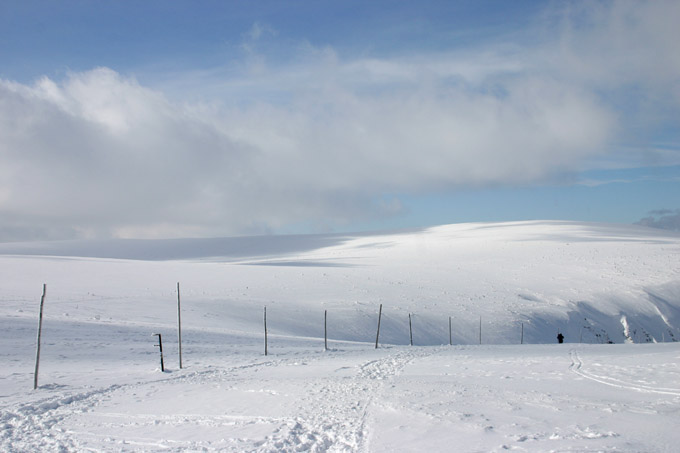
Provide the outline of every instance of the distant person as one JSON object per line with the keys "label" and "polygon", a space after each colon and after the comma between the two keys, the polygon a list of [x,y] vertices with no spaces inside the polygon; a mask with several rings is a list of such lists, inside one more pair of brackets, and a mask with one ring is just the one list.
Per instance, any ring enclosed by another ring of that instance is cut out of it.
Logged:
{"label": "distant person", "polygon": [[564,338],[563,334],[559,333],[558,333],[557,337],[558,343],[562,344],[564,340]]}

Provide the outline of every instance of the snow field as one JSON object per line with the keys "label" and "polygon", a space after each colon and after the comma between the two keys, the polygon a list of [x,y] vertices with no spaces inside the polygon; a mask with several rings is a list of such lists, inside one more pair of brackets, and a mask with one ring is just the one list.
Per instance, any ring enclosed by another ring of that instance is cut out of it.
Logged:
{"label": "snow field", "polygon": [[[72,384],[45,384],[25,402],[27,392],[6,398],[1,417],[3,426],[2,451],[260,451],[562,451],[674,451],[675,430],[680,417],[679,345],[569,345],[386,347],[375,350],[365,345],[341,345],[328,352],[310,350],[310,344],[283,340],[279,354],[252,358],[225,356],[212,365],[196,363],[183,370],[171,366],[169,372],[145,371],[139,366],[110,373],[75,371],[47,377]],[[119,384],[102,384],[108,380],[118,380]]]}
{"label": "snow field", "polygon": [[[555,222],[452,225],[417,231],[373,235],[296,237],[290,239],[200,240],[199,256],[188,241],[165,241],[163,247],[152,241],[0,245],[0,268],[4,277],[0,290],[0,449],[4,451],[570,451],[676,451],[680,403],[679,337],[680,315],[680,234],[642,228]],[[39,387],[32,391],[38,307],[43,283],[47,283]],[[184,370],[177,369],[177,282],[181,282]],[[167,372],[161,374],[154,333],[162,333]],[[270,356],[264,357],[262,315],[267,306]],[[384,304],[379,350],[373,349],[379,304]],[[328,310],[330,351],[323,351],[323,310]],[[412,314],[415,346],[409,348],[408,313]],[[566,335],[566,345],[553,345],[558,329]],[[454,346],[449,346],[448,317],[452,317]],[[525,344],[518,345],[523,323]],[[483,345],[478,345],[481,316]]]}

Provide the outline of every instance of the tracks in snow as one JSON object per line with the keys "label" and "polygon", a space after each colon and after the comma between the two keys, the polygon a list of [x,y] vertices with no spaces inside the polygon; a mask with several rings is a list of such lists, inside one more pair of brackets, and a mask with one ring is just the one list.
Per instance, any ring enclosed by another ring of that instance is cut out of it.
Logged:
{"label": "tracks in snow", "polygon": [[[261,369],[299,360],[298,358],[277,359],[213,369],[164,375],[160,378],[141,382],[114,385],[72,393],[73,389],[66,386],[55,386],[55,394],[27,403],[23,403],[0,408],[0,452],[48,451],[88,451],[89,440],[100,438],[81,426],[74,430],[66,428],[74,418],[92,411],[107,419],[118,418],[119,422],[105,424],[113,431],[104,443],[116,442],[133,447],[127,450],[119,445],[111,447],[119,451],[156,450],[173,449],[164,440],[121,439],[126,430],[145,425],[178,425],[193,420],[198,424],[219,426],[262,422],[262,418],[270,422],[272,418],[260,417],[229,417],[225,422],[224,417],[209,415],[188,416],[182,415],[167,416],[156,414],[140,415],[97,412],[96,408],[110,400],[129,397],[138,393],[143,395],[169,384],[202,384],[235,380],[245,370]],[[184,447],[196,447],[185,443]]]}
{"label": "tracks in snow", "polygon": [[569,351],[571,360],[570,370],[576,374],[584,378],[606,385],[626,390],[631,390],[644,393],[653,393],[680,396],[680,389],[659,387],[629,382],[614,377],[594,373],[584,368],[584,363],[579,354],[575,349]]}
{"label": "tracks in snow", "polygon": [[113,385],[105,388],[68,395],[56,395],[31,403],[24,403],[9,409],[4,408],[0,414],[0,425],[2,429],[0,436],[0,450],[8,452],[37,451],[72,451],[78,449],[79,444],[57,426],[61,421],[75,413],[80,413],[84,412],[98,401],[121,387],[120,385]]}
{"label": "tracks in snow", "polygon": [[[349,367],[343,367],[325,374],[317,372],[307,380],[286,382],[304,387],[295,391],[301,397],[295,414],[263,415],[212,414],[203,410],[193,414],[127,413],[133,397],[143,401],[169,389],[168,385],[189,385],[181,390],[189,392],[196,386],[224,384],[228,387],[239,386],[252,375],[256,379],[259,374],[277,375],[271,367],[292,366],[301,361],[300,357],[275,358],[228,367],[178,373],[147,381],[111,386],[74,393],[68,387],[51,389],[56,393],[33,402],[3,407],[0,413],[0,450],[9,452],[38,451],[85,451],[104,447],[122,451],[179,451],[196,448],[260,452],[286,452],[301,451],[320,452],[367,451],[369,447],[371,419],[370,408],[385,386],[413,360],[436,353],[434,348],[386,348],[376,352],[378,358]],[[184,429],[194,425],[196,430],[214,430],[230,432],[252,428],[268,430],[273,429],[273,433],[263,438],[226,438],[219,445],[201,440],[173,440],[167,437],[142,438],[137,436],[142,431]],[[303,357],[307,365],[312,362],[335,361],[334,357],[323,354]],[[265,387],[270,377],[260,383]],[[109,405],[114,411],[107,411]]]}
{"label": "tracks in snow", "polygon": [[300,415],[283,426],[255,450],[259,452],[291,452],[298,451],[321,452],[360,452],[369,450],[370,436],[370,409],[375,399],[380,396],[383,388],[389,381],[400,374],[406,365],[415,359],[430,355],[435,352],[430,348],[392,351],[385,357],[369,361],[357,366],[356,375],[322,379],[309,383],[307,395],[302,402],[302,409]]}

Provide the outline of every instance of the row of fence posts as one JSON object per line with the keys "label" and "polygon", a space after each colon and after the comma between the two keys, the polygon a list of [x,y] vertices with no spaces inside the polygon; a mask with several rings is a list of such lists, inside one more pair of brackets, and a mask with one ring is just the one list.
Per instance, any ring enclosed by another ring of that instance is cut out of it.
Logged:
{"label": "row of fence posts", "polygon": [[[264,356],[268,355],[268,339],[267,316],[267,309],[265,305],[264,310]],[[324,310],[324,350],[328,351],[328,331],[327,326],[328,314],[328,310]],[[380,330],[382,314],[382,304],[380,304],[379,308],[375,348],[378,349],[379,345]],[[413,337],[412,314],[408,312],[409,338],[409,342],[410,346],[413,346]],[[449,345],[453,345],[452,336],[452,317],[448,316],[449,340]],[[482,345],[482,318],[480,315],[479,322],[479,344]],[[524,328],[524,323],[521,323],[521,327],[520,344],[523,344]]]}
{"label": "row of fence posts", "polygon": [[[44,284],[40,305],[39,321],[37,341],[36,359],[34,377],[34,389],[38,388],[38,379],[40,355],[41,336],[44,304],[46,295],[46,284]],[[179,369],[183,369],[182,354],[182,337],[180,284],[178,281],[177,286],[177,306]],[[267,310],[265,305],[264,310],[264,355],[268,356],[268,339],[267,316]],[[160,333],[155,333],[151,336],[158,336],[158,344],[154,346],[159,346],[161,371],[164,371],[164,363],[162,343],[162,337]],[[324,309],[324,350],[328,351],[328,331],[327,327],[328,311]],[[376,350],[379,346],[380,330],[382,314],[382,303],[379,307],[377,330],[375,345]],[[413,345],[412,313],[408,313],[409,333],[409,342],[412,347]],[[448,320],[449,334],[449,345],[453,345],[452,338],[452,317],[449,316]],[[482,344],[482,318],[480,315],[479,324],[479,344]],[[522,322],[521,327],[521,338],[520,343],[523,344],[523,333],[524,329]]]}

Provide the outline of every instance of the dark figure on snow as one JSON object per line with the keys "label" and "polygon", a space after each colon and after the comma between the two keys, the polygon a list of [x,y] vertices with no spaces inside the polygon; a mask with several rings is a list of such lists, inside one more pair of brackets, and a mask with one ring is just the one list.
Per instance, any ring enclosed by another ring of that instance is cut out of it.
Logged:
{"label": "dark figure on snow", "polygon": [[559,333],[558,333],[557,337],[558,343],[562,344],[564,340],[564,338],[563,334]]}

